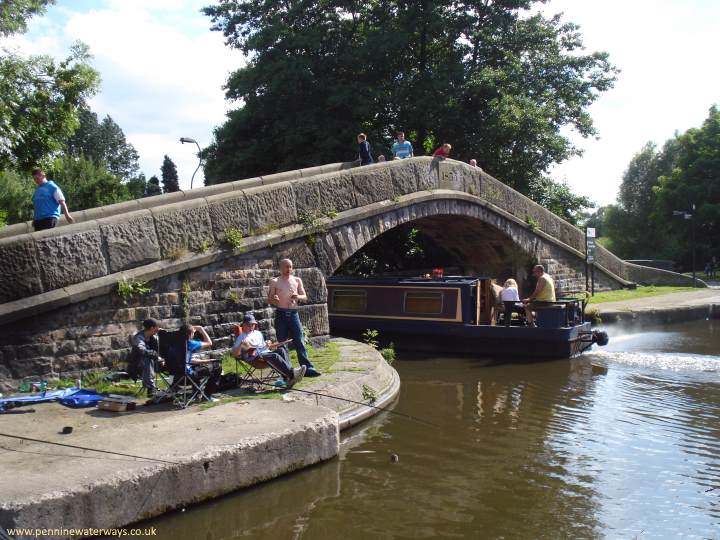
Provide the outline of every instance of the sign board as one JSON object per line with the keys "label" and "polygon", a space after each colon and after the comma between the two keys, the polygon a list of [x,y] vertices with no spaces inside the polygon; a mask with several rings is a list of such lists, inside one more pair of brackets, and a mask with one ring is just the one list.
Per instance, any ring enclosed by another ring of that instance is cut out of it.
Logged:
{"label": "sign board", "polygon": [[595,228],[587,228],[586,231],[586,238],[595,238]]}
{"label": "sign board", "polygon": [[586,259],[588,263],[594,262],[595,258],[595,253],[596,245],[594,237],[588,237],[586,240]]}

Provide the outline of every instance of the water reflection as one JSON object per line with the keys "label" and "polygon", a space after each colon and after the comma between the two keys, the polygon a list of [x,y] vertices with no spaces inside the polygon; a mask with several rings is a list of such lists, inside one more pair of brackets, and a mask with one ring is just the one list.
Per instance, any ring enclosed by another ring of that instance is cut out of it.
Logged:
{"label": "water reflection", "polygon": [[[404,359],[396,363],[403,381],[398,409],[430,422],[433,426],[386,414],[346,435],[341,458],[185,513],[158,520],[161,537],[218,539],[225,538],[391,539],[412,538],[713,538],[720,527],[720,358],[709,353],[720,338],[715,322],[703,326],[674,327],[670,333],[660,329],[611,340],[612,348],[568,361],[487,367],[468,358]],[[390,461],[391,454],[399,455],[399,463]]]}

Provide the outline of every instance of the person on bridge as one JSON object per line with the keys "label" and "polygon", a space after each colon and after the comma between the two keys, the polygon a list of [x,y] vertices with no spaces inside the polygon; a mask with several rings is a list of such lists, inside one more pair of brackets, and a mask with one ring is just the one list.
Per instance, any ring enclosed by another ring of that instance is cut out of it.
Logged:
{"label": "person on bridge", "polygon": [[364,133],[360,133],[357,137],[358,147],[358,160],[361,166],[370,164],[375,163],[371,154],[371,148],[369,142],[367,141],[367,137]]}
{"label": "person on bridge", "polygon": [[449,143],[444,143],[443,145],[436,149],[432,155],[434,157],[438,157],[442,159],[448,158],[452,147]]}
{"label": "person on bridge", "polygon": [[272,279],[269,284],[268,303],[276,307],[275,320],[275,328],[278,341],[284,341],[292,337],[292,343],[297,352],[299,364],[307,368],[305,376],[310,377],[316,377],[322,375],[314,367],[308,357],[308,353],[304,343],[303,331],[298,312],[299,302],[307,300],[307,295],[304,289],[302,279],[293,275],[293,262],[289,259],[283,259],[279,262],[280,276]]}
{"label": "person on bridge", "polygon": [[413,157],[413,148],[411,143],[405,139],[405,133],[400,131],[396,133],[397,138],[396,142],[392,145],[391,150],[393,155],[393,159],[404,159]]}
{"label": "person on bridge", "polygon": [[532,273],[537,280],[535,289],[531,295],[527,298],[523,299],[523,303],[526,304],[526,319],[529,326],[535,326],[533,309],[540,306],[534,306],[533,302],[556,302],[555,289],[555,285],[553,279],[546,273],[542,265],[537,265],[533,267]]}
{"label": "person on bridge", "polygon": [[33,225],[35,231],[54,228],[60,216],[61,209],[69,224],[74,223],[74,219],[70,214],[67,207],[64,196],[60,188],[52,181],[47,180],[44,171],[38,168],[32,169],[32,176],[37,186],[32,198],[34,208]]}

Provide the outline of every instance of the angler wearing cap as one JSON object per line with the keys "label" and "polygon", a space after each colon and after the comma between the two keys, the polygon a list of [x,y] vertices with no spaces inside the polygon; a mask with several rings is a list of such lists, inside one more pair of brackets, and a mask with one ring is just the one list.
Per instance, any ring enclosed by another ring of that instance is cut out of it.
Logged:
{"label": "angler wearing cap", "polygon": [[257,322],[252,314],[248,313],[243,318],[239,333],[233,345],[232,352],[234,356],[250,362],[259,357],[281,374],[289,389],[302,379],[306,371],[305,365],[293,370],[286,345],[290,340],[274,343],[266,342],[262,334],[257,328]]}

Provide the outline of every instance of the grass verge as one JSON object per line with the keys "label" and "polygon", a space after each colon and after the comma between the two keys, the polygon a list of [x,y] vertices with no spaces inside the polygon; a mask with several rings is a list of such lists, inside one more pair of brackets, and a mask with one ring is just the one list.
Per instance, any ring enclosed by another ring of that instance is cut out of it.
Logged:
{"label": "grass verge", "polygon": [[597,304],[609,302],[632,300],[675,293],[699,290],[691,287],[655,286],[640,286],[633,290],[626,289],[596,293],[589,301],[589,304]]}

